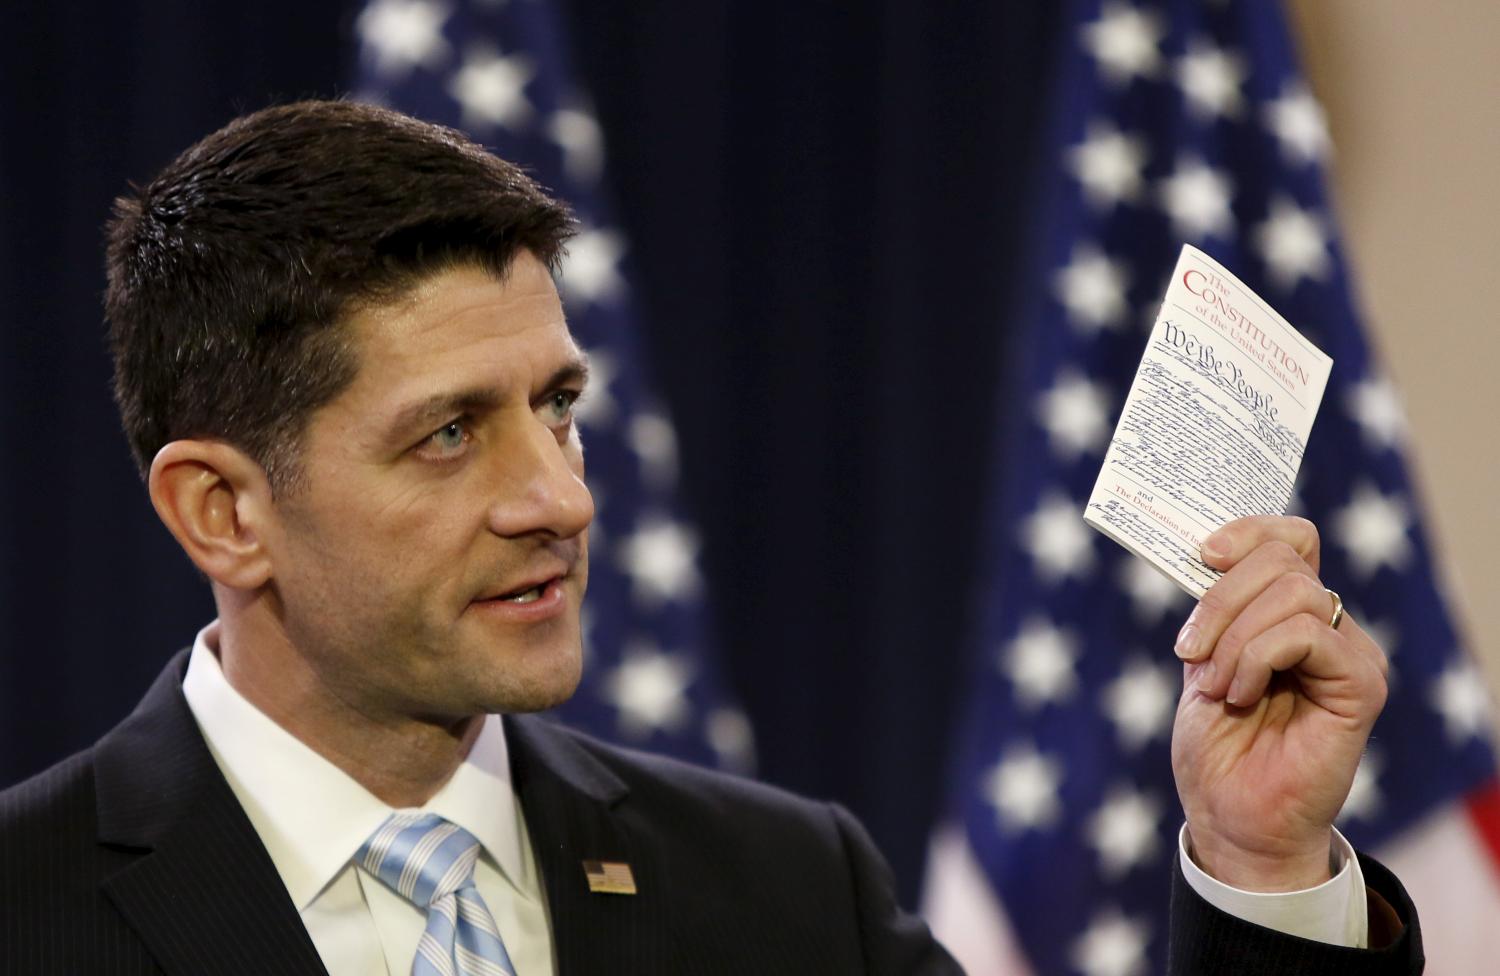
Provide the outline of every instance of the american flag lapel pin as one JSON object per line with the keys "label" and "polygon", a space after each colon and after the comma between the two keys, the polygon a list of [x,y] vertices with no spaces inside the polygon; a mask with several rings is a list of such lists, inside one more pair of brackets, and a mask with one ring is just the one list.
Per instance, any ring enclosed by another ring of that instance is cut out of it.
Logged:
{"label": "american flag lapel pin", "polygon": [[637,889],[631,868],[628,863],[591,860],[586,860],[582,862],[590,891],[594,893],[629,895],[637,895]]}

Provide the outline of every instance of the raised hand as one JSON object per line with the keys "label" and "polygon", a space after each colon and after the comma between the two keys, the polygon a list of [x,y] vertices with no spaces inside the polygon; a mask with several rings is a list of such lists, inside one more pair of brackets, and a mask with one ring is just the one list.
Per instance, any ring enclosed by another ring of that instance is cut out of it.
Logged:
{"label": "raised hand", "polygon": [[1371,728],[1386,700],[1387,657],[1351,617],[1344,615],[1333,628],[1336,600],[1319,579],[1319,538],[1314,524],[1301,518],[1257,516],[1231,522],[1204,541],[1204,560],[1225,573],[1200,601],[1181,631],[1176,650],[1185,663],[1185,683],[1174,726],[1171,757],[1197,863],[1225,884],[1251,891],[1288,891],[1310,888],[1330,878],[1331,826],[1347,795]]}

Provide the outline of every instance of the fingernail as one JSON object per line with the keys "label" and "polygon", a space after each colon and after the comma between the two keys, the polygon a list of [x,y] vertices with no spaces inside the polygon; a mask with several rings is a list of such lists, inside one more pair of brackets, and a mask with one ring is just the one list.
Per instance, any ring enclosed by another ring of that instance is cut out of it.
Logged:
{"label": "fingernail", "polygon": [[1241,681],[1237,676],[1231,683],[1230,687],[1226,696],[1226,701],[1232,705],[1239,705],[1243,694]]}
{"label": "fingernail", "polygon": [[1197,657],[1199,653],[1200,635],[1199,629],[1192,621],[1191,616],[1186,624],[1185,623],[1178,635],[1174,647],[1174,651],[1179,658],[1187,660]]}
{"label": "fingernail", "polygon": [[1218,559],[1226,557],[1230,554],[1230,545],[1226,538],[1215,534],[1204,540],[1201,548],[1203,556]]}
{"label": "fingernail", "polygon": [[1208,662],[1200,668],[1196,681],[1196,686],[1199,691],[1206,694],[1210,693],[1211,688],[1215,676],[1216,668],[1214,662]]}

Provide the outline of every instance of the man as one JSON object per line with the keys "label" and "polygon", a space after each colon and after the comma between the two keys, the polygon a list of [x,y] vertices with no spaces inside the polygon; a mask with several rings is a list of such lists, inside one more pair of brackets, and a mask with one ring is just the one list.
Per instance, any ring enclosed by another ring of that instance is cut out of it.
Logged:
{"label": "man", "polygon": [[[108,305],[122,419],[158,515],[212,587],[219,615],[167,669],[135,712],[92,749],[0,795],[0,971],[28,973],[703,973],[949,973],[958,969],[921,924],[896,907],[887,868],[847,813],[764,787],[603,745],[526,715],[570,696],[580,676],[580,622],[592,506],[572,411],[588,377],[548,273],[572,228],[567,213],[518,171],[455,134],[375,107],[313,101],[254,113],[205,138],[119,207],[110,235]],[[1267,518],[1237,522],[1210,539],[1204,557],[1227,572],[1185,626],[1178,648],[1188,671],[1173,754],[1190,828],[1174,898],[1174,972],[1417,972],[1421,964],[1414,914],[1395,880],[1369,861],[1361,868],[1330,828],[1384,695],[1384,656],[1317,581],[1317,534],[1302,520]]]}

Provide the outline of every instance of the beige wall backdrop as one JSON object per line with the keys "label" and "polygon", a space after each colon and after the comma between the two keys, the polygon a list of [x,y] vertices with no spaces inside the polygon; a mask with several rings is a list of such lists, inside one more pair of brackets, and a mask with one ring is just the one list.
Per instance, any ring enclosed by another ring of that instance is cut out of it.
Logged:
{"label": "beige wall backdrop", "polygon": [[1493,0],[1449,0],[1432,4],[1407,0],[1291,0],[1309,79],[1327,113],[1334,143],[1333,180],[1341,224],[1368,324],[1407,406],[1411,453],[1449,595],[1496,691],[1500,691],[1500,571],[1493,556],[1500,548],[1500,521],[1494,515],[1493,485],[1500,469],[1500,332],[1500,164],[1500,4]]}

